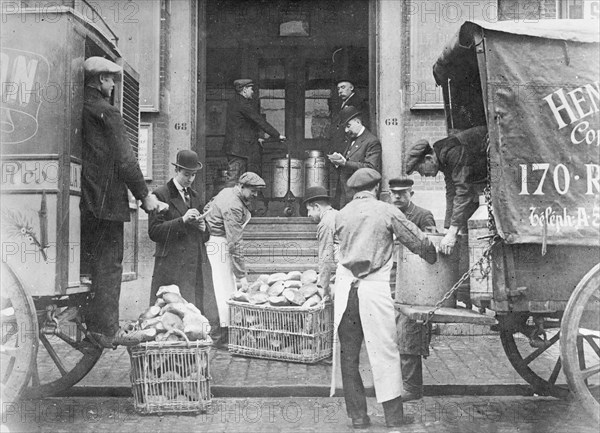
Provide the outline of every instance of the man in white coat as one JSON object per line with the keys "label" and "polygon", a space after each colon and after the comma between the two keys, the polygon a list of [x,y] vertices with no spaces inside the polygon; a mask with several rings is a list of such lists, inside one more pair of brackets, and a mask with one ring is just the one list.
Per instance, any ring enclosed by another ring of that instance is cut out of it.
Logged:
{"label": "man in white coat", "polygon": [[339,354],[335,351],[331,390],[335,389],[336,367],[340,365],[346,408],[354,428],[367,428],[370,424],[367,409],[365,393],[359,370],[359,352],[364,339],[372,370],[377,401],[383,404],[386,427],[398,427],[405,423],[403,412],[401,367],[396,337],[395,311],[389,283],[394,241],[394,234],[403,245],[430,263],[435,263],[437,256],[435,248],[428,238],[393,205],[376,199],[382,177],[376,170],[369,168],[360,168],[347,180],[347,186],[357,191],[352,200],[336,216],[336,233],[339,239],[339,261],[336,274],[335,323],[340,349]]}

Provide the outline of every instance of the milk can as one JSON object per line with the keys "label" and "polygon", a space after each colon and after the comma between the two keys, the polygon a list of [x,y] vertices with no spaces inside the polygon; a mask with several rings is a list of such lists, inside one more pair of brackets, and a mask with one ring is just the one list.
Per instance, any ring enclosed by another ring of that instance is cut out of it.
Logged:
{"label": "milk can", "polygon": [[304,161],[305,183],[305,190],[311,187],[320,186],[328,189],[328,174],[326,162],[323,152],[316,150],[307,150],[308,157]]}
{"label": "milk can", "polygon": [[[273,159],[272,170],[272,198],[283,198],[286,194],[288,190],[288,158],[279,158],[277,159]],[[304,197],[304,173],[303,160],[292,158],[290,160],[290,189],[295,197]]]}

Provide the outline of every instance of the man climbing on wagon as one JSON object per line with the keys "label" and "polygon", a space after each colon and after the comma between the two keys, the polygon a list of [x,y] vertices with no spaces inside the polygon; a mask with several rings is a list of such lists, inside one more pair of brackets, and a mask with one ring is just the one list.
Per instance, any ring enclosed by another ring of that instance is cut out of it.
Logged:
{"label": "man climbing on wagon", "polygon": [[144,331],[127,332],[119,327],[119,306],[124,248],[124,222],[130,220],[128,188],[136,199],[141,200],[143,209],[149,213],[158,209],[161,203],[148,189],[127,135],[123,119],[118,108],[108,101],[122,70],[120,66],[102,57],[90,57],[84,62],[85,88],[83,114],[82,148],[81,247],[81,263],[91,271],[91,290],[94,295],[87,308],[86,323],[92,337],[100,346],[108,348],[121,344],[137,344],[146,338]]}

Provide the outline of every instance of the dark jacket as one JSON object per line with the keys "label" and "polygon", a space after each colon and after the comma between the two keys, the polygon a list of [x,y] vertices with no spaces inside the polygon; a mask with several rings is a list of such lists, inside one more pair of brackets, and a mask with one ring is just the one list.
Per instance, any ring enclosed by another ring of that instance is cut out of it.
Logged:
{"label": "dark jacket", "polygon": [[[188,301],[201,308],[203,285],[202,263],[208,260],[204,244],[208,239],[208,228],[203,233],[190,224],[184,223],[182,217],[189,210],[171,178],[167,184],[156,189],[154,193],[158,199],[168,204],[170,209],[160,213],[152,212],[149,217],[148,233],[151,240],[156,242],[155,263],[151,287],[151,295],[150,302],[154,303],[156,292],[160,286],[174,284],[179,286],[181,295]],[[192,190],[190,195],[191,207],[195,208],[202,212],[203,206],[197,193]]]}
{"label": "dark jacket", "polygon": [[127,188],[131,191],[136,199],[141,200],[148,194],[148,189],[127,135],[123,119],[118,108],[112,105],[104,98],[99,90],[90,87],[86,87],[84,96],[82,142],[82,197],[80,207],[83,211],[92,212],[96,218],[114,221],[130,221],[130,215]]}
{"label": "dark jacket", "polygon": [[353,173],[360,168],[371,168],[381,172],[381,158],[382,150],[380,140],[365,128],[362,134],[355,139],[354,144],[350,143],[343,155],[347,160],[345,165],[341,166],[336,169],[339,175],[335,203],[336,205],[339,198],[339,207],[340,209],[351,200],[354,193],[351,189],[347,188],[346,183]]}
{"label": "dark jacket", "polygon": [[334,109],[332,118],[330,138],[331,138],[329,153],[330,154],[334,152],[343,153],[347,146],[345,131],[345,125],[338,125],[340,121],[340,113],[342,108],[348,106],[353,106],[361,111],[361,118],[365,127],[369,130],[369,108],[366,102],[355,93],[342,104]]}
{"label": "dark jacket", "polygon": [[446,191],[446,205],[445,228],[452,226],[465,227],[468,219],[478,207],[478,195],[482,192],[487,180],[487,128],[483,126],[478,126],[447,137],[434,143],[433,147],[439,162],[439,169],[445,175]]}
{"label": "dark jacket", "polygon": [[426,232],[436,232],[436,225],[435,220],[432,213],[428,210],[420,207],[411,202],[406,210],[403,212],[409,221],[413,222],[421,231]]}
{"label": "dark jacket", "polygon": [[234,155],[247,158],[250,153],[258,151],[254,146],[258,146],[259,131],[261,130],[273,137],[279,137],[281,134],[263,118],[253,101],[249,100],[238,94],[236,94],[233,98],[228,101],[227,109],[226,128],[223,150],[224,154]]}

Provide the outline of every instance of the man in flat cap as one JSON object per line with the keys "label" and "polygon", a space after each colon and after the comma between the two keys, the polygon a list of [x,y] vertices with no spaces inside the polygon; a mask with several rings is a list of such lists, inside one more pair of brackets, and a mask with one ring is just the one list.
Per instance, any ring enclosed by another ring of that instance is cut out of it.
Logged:
{"label": "man in flat cap", "polygon": [[477,126],[447,137],[434,143],[433,147],[425,140],[420,140],[409,150],[406,165],[407,174],[417,171],[422,176],[435,177],[440,170],[444,175],[446,186],[446,213],[444,227],[448,230],[440,245],[440,253],[451,254],[455,246],[459,231],[466,230],[468,220],[478,207],[478,196],[483,192],[487,179],[487,126]]}
{"label": "man in flat cap", "polygon": [[246,268],[242,252],[242,240],[244,228],[251,219],[251,202],[266,185],[263,179],[254,172],[246,172],[240,176],[236,186],[224,188],[207,204],[204,210],[208,213],[206,220],[210,233],[210,237],[206,245],[208,257],[212,270],[213,282],[219,318],[219,323],[211,324],[218,347],[226,348],[229,322],[229,309],[226,302],[235,291],[237,282],[242,286],[248,285]]}
{"label": "man in flat cap", "polygon": [[412,188],[414,183],[413,179],[396,178],[389,180],[389,189],[391,194],[391,198],[395,206],[404,213],[406,217],[424,232],[437,232],[435,220],[431,211],[415,205],[412,201],[412,196],[415,194]]}
{"label": "man in flat cap", "polygon": [[282,141],[287,138],[278,131],[264,119],[253,99],[254,91],[254,82],[250,79],[239,79],[234,81],[234,86],[236,93],[234,97],[228,101],[226,123],[226,127],[223,150],[227,157],[230,186],[236,183],[240,174],[249,171],[262,174],[262,147],[259,141],[261,131]]}
{"label": "man in flat cap", "polygon": [[371,168],[379,172],[381,169],[381,144],[378,138],[365,128],[362,119],[362,112],[355,107],[351,106],[347,106],[342,109],[340,116],[340,120],[339,127],[344,127],[345,133],[347,137],[347,146],[343,153],[334,152],[333,154],[328,155],[329,160],[334,166],[338,176],[336,191],[333,202],[334,207],[340,209],[348,203],[352,198],[353,192],[347,186],[347,181],[353,174],[357,170],[361,168]]}
{"label": "man in flat cap", "polygon": [[87,307],[86,323],[94,339],[100,346],[109,347],[118,344],[135,344],[144,336],[123,333],[119,328],[119,302],[122,272],[124,222],[130,220],[128,188],[135,198],[142,201],[142,208],[149,213],[159,208],[159,202],[155,195],[150,194],[127,135],[124,122],[118,108],[108,101],[122,69],[117,64],[100,57],[90,57],[84,62],[85,84],[84,103],[82,121],[82,195],[80,204],[81,214],[81,257],[82,267],[91,273],[93,299]]}
{"label": "man in flat cap", "polygon": [[199,195],[191,186],[198,172],[202,167],[197,154],[191,150],[182,150],[177,153],[175,165],[175,176],[164,185],[156,189],[154,193],[160,200],[169,204],[169,209],[164,212],[151,214],[149,218],[148,233],[150,239],[156,243],[154,271],[151,286],[150,304],[154,303],[159,286],[178,285],[181,294],[185,300],[195,305],[204,312],[203,300],[205,288],[212,291],[212,285],[205,287],[205,280],[210,280],[210,276],[204,276],[202,266],[207,259],[205,244],[209,236],[204,217],[201,213],[203,206]]}
{"label": "man in flat cap", "polygon": [[[429,353],[429,338],[431,334],[431,330],[423,329],[422,325],[401,314],[397,314],[397,321],[398,343],[403,381],[403,390],[402,401],[416,400],[422,398],[423,392],[422,356],[427,357]],[[431,212],[414,204],[411,200],[414,193],[412,187],[414,183],[412,179],[394,178],[389,181],[389,188],[393,204],[404,213],[407,219],[416,225],[422,232],[437,233],[435,220]],[[410,287],[402,287],[401,290],[414,290]],[[423,336],[424,331],[427,335]]]}
{"label": "man in flat cap", "polygon": [[[359,371],[359,352],[364,339],[372,371],[377,401],[383,404],[385,420],[388,427],[397,427],[405,423],[403,412],[400,357],[396,340],[395,308],[391,296],[389,283],[394,241],[394,236],[414,253],[419,255],[429,263],[435,263],[437,257],[435,248],[428,238],[393,205],[377,199],[381,176],[376,170],[369,168],[360,168],[348,179],[348,186],[357,191],[351,202],[341,209],[336,218],[336,231],[340,246],[336,280],[334,314],[334,325],[338,338],[334,338],[334,363],[331,392],[335,391],[336,367],[340,364],[342,381],[347,412],[354,428],[366,428],[371,423],[368,415],[364,388]],[[339,353],[336,347],[339,338]]]}
{"label": "man in flat cap", "polygon": [[318,223],[317,229],[318,249],[319,265],[318,267],[319,277],[317,285],[323,288],[326,295],[330,295],[330,280],[337,264],[337,252],[339,247],[337,237],[335,234],[335,219],[338,212],[331,205],[331,199],[324,187],[320,186],[315,186],[307,189],[303,203],[307,209],[308,216]]}

